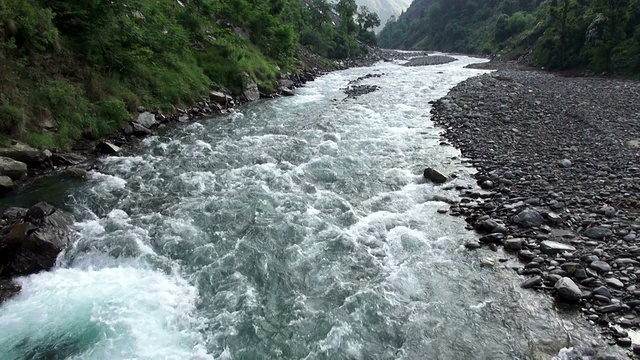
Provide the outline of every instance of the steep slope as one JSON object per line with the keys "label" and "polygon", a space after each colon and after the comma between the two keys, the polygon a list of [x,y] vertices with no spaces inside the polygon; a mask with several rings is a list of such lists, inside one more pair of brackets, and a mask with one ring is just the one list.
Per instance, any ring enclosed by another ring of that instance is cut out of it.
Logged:
{"label": "steep slope", "polygon": [[377,32],[382,30],[383,27],[387,22],[390,18],[398,16],[410,6],[412,0],[356,0],[357,5],[360,7],[366,6],[370,11],[377,13],[381,21],[381,25],[376,29]]}

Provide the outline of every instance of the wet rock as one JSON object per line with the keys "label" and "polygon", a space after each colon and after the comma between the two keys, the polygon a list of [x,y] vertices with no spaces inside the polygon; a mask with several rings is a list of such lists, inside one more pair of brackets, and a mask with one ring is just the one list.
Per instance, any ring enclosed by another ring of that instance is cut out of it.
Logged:
{"label": "wet rock", "polygon": [[580,289],[571,279],[567,277],[563,277],[554,284],[554,288],[560,298],[565,301],[570,302],[577,302],[581,300],[582,294]]}
{"label": "wet rock", "polygon": [[572,252],[577,251],[575,247],[571,245],[558,242],[549,240],[543,240],[540,245],[540,250],[544,253],[548,255],[554,255],[559,254],[565,252]]}
{"label": "wet rock", "polygon": [[482,267],[494,267],[496,263],[494,259],[487,257],[485,257],[481,259],[480,263]]}
{"label": "wet rock", "polygon": [[618,338],[616,339],[616,343],[620,346],[625,347],[629,347],[632,345],[632,341],[630,338],[626,337],[621,337],[623,338]]}
{"label": "wet rock", "polygon": [[26,164],[33,165],[37,165],[42,163],[46,158],[43,152],[39,150],[29,146],[22,144],[17,144],[7,148],[0,148],[0,157],[4,157],[12,159]]}
{"label": "wet rock", "polygon": [[14,186],[13,182],[11,178],[7,176],[0,176],[0,194],[4,194],[12,191],[14,187]]}
{"label": "wet rock", "polygon": [[539,227],[544,223],[544,219],[540,213],[534,210],[530,209],[525,209],[511,219],[513,222],[521,226],[528,227]]}
{"label": "wet rock", "polygon": [[117,146],[110,142],[106,141],[102,141],[96,146],[96,150],[101,153],[106,154],[114,154],[119,153],[121,149]]}
{"label": "wet rock", "polygon": [[45,203],[38,203],[29,209],[23,218],[14,222],[2,231],[3,235],[0,239],[0,247],[1,251],[0,260],[0,276],[4,278],[32,274],[44,270],[50,269],[55,263],[57,256],[68,244],[70,240],[69,226],[73,223],[70,215]]}
{"label": "wet rock", "polygon": [[8,299],[19,292],[21,290],[21,286],[13,282],[12,280],[8,279],[0,279],[0,304],[1,304]]}
{"label": "wet rock", "polygon": [[623,309],[623,307],[621,304],[617,303],[618,304],[612,304],[603,306],[596,308],[596,311],[606,314],[609,313],[614,313],[619,311]]}
{"label": "wet rock", "polygon": [[10,207],[3,212],[2,217],[4,219],[11,221],[11,222],[18,218],[25,216],[28,210],[27,208],[15,207]]}
{"label": "wet rock", "polygon": [[607,228],[599,227],[593,227],[588,229],[584,232],[584,236],[588,237],[588,238],[596,240],[600,240],[610,236],[613,234],[611,230]]}
{"label": "wet rock", "polygon": [[149,112],[142,112],[144,113],[140,113],[133,123],[134,127],[134,132],[135,130],[135,126],[136,124],[141,126],[147,129],[151,128],[157,124],[156,118],[154,114]]}
{"label": "wet rock", "polygon": [[542,277],[540,276],[535,276],[523,282],[520,286],[524,289],[536,287],[542,285],[543,281]]}
{"label": "wet rock", "polygon": [[480,242],[485,243],[502,243],[505,237],[505,235],[501,233],[494,233],[483,236],[479,240]]}
{"label": "wet rock", "polygon": [[72,153],[60,154],[56,153],[52,155],[52,160],[55,165],[70,166],[79,165],[87,160],[87,158],[83,156],[78,154]]}
{"label": "wet rock", "polygon": [[435,183],[444,183],[447,181],[447,177],[439,171],[429,167],[424,170],[423,176],[427,179]]}
{"label": "wet rock", "polygon": [[465,248],[470,249],[468,250],[473,250],[481,248],[481,244],[475,241],[469,241],[465,243]]}
{"label": "wet rock", "polygon": [[278,90],[278,94],[284,96],[293,96],[295,95],[293,91],[293,90],[290,89],[286,87],[280,87]]}
{"label": "wet rock", "polygon": [[615,278],[607,278],[605,281],[606,284],[611,287],[618,289],[622,289],[624,286],[624,285],[619,279]]}
{"label": "wet rock", "polygon": [[210,99],[221,105],[226,107],[230,105],[234,101],[232,97],[219,91],[211,91],[210,94]]}
{"label": "wet rock", "polygon": [[27,174],[27,166],[25,163],[9,158],[0,156],[0,176],[6,176],[14,180],[18,180]]}
{"label": "wet rock", "polygon": [[152,134],[152,131],[148,128],[138,123],[133,122],[131,125],[132,134],[136,136],[142,137],[147,136]]}
{"label": "wet rock", "polygon": [[523,246],[524,240],[519,238],[514,238],[516,239],[507,239],[504,243],[504,249],[508,251],[519,251],[521,250]]}
{"label": "wet rock", "polygon": [[84,169],[78,168],[67,168],[69,169],[65,169],[65,174],[71,177],[75,178],[84,179],[88,176],[88,172]]}
{"label": "wet rock", "polygon": [[589,264],[590,268],[595,270],[600,273],[606,273],[610,271],[611,270],[611,266],[607,263],[603,261],[594,261]]}
{"label": "wet rock", "polygon": [[243,86],[243,95],[245,96],[246,100],[250,102],[259,100],[260,98],[260,93],[257,85],[254,80],[251,79],[248,74],[245,76],[245,80]]}

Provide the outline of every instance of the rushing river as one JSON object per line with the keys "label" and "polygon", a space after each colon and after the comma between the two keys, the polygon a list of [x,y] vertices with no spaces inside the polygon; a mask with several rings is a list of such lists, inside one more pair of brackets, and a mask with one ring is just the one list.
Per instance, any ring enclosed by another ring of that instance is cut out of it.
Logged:
{"label": "rushing river", "polygon": [[[500,257],[500,253],[465,251],[462,244],[476,235],[465,230],[464,221],[436,212],[447,204],[438,200],[458,197],[452,186],[437,186],[421,181],[421,170],[428,165],[459,175],[452,185],[470,185],[472,169],[464,166],[455,147],[441,145],[440,130],[429,121],[430,101],[442,97],[457,83],[484,71],[462,68],[478,60],[460,56],[458,61],[444,65],[406,68],[393,63],[333,72],[296,91],[298,96],[254,103],[228,115],[179,126],[144,140],[140,147],[120,156],[104,158],[101,172],[92,172],[88,181],[56,190],[76,216],[77,239],[54,271],[20,279],[23,291],[0,307],[0,359],[527,359],[574,358],[565,347],[589,348],[596,338],[575,314],[558,312],[549,297],[517,287],[522,280],[509,267],[481,268],[482,256]],[[380,85],[377,92],[348,99],[342,90],[348,82],[366,74],[381,74],[360,83]]]}

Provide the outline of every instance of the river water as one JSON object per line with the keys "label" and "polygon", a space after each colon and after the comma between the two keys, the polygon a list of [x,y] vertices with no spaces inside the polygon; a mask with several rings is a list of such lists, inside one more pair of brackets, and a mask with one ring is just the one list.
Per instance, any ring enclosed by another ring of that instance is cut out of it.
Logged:
{"label": "river water", "polygon": [[[330,73],[296,91],[298,96],[254,103],[231,114],[177,127],[144,140],[140,147],[116,157],[102,158],[103,168],[84,182],[54,192],[76,216],[77,241],[61,258],[58,269],[18,280],[24,288],[20,294],[0,307],[0,359],[528,359],[577,358],[565,347],[589,348],[597,339],[575,314],[557,311],[549,297],[517,287],[522,280],[508,267],[480,268],[482,256],[500,257],[500,253],[464,251],[463,243],[476,235],[465,230],[464,221],[436,212],[447,204],[439,200],[458,197],[452,186],[437,186],[421,181],[421,170],[428,165],[459,176],[451,185],[472,185],[472,169],[464,166],[455,147],[441,145],[440,130],[431,123],[429,101],[442,97],[457,83],[484,71],[462,68],[479,60],[460,56],[458,61],[444,65],[408,68],[391,63]],[[347,99],[342,90],[348,82],[366,74],[382,75],[360,82],[381,86],[375,93]]]}

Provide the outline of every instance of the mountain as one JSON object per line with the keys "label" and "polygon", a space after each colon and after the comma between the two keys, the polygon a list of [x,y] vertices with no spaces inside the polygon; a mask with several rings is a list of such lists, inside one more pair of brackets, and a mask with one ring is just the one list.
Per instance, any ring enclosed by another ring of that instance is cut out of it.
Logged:
{"label": "mountain", "polygon": [[519,58],[534,65],[555,69],[579,69],[602,73],[612,73],[628,75],[640,75],[640,1],[572,0],[415,0],[401,16],[388,22],[378,36],[378,42],[381,47],[418,50],[433,50],[503,56],[509,58]]}
{"label": "mountain", "polygon": [[393,16],[398,16],[410,6],[412,0],[356,0],[357,5],[360,7],[366,6],[370,11],[377,13],[380,18],[381,22],[381,26],[376,29],[377,32],[381,30],[385,23]]}

